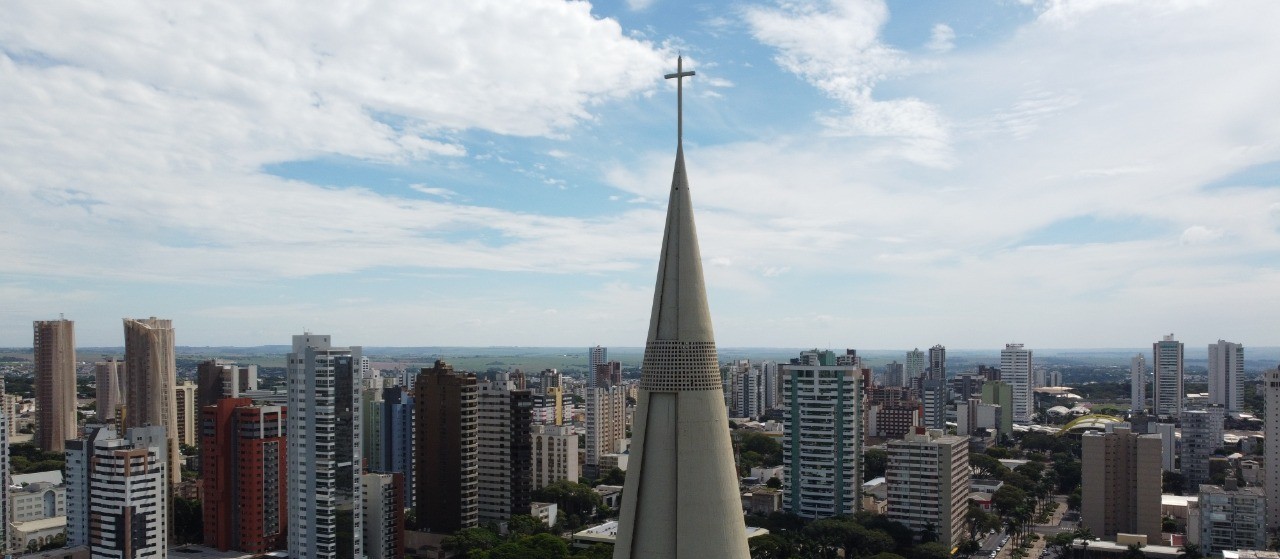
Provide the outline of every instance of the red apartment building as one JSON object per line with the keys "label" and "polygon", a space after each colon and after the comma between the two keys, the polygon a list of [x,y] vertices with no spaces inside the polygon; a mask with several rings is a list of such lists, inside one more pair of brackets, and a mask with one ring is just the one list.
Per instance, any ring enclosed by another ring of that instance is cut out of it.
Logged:
{"label": "red apartment building", "polygon": [[286,546],[287,524],[287,476],[285,428],[286,411],[284,406],[256,406],[249,398],[226,398],[202,409],[200,418],[201,460],[204,489],[203,512],[205,544],[218,549],[258,553],[282,549]]}

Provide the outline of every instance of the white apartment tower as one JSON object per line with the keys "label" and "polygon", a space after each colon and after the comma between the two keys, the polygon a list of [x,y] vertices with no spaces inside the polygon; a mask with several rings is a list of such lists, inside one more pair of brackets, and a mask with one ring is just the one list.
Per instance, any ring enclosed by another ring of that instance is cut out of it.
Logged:
{"label": "white apartment tower", "polygon": [[783,365],[783,390],[786,403],[783,432],[784,509],[799,516],[812,519],[857,513],[860,499],[863,419],[862,375],[854,365]]}
{"label": "white apartment tower", "polygon": [[599,476],[600,456],[619,452],[619,444],[626,436],[626,392],[623,386],[590,388],[586,389],[585,446],[585,474],[589,476]]}
{"label": "white apartment tower", "polygon": [[113,427],[91,426],[85,439],[67,441],[66,500],[68,546],[87,546],[93,559],[129,559],[145,557],[163,558],[167,556],[168,514],[167,504],[168,488],[167,454],[169,442],[163,426],[131,427],[121,439]]}
{"label": "white apartment tower", "polygon": [[968,437],[943,435],[942,431],[917,428],[903,439],[887,442],[889,456],[886,474],[889,519],[900,522],[919,532],[931,526],[936,532],[940,542],[949,548],[958,544],[965,533],[970,477]]}
{"label": "white apartment tower", "polygon": [[[1280,467],[1276,467],[1280,462],[1280,444],[1266,444],[1264,448],[1265,465],[1266,463],[1264,484],[1266,493],[1266,522],[1269,531],[1280,528]],[[1280,367],[1266,371],[1263,376],[1262,388],[1265,404],[1264,435],[1268,441],[1280,441]]]}
{"label": "white apartment tower", "polygon": [[1131,358],[1131,402],[1130,411],[1133,413],[1140,413],[1144,411],[1146,398],[1146,363],[1144,355],[1138,354]]}
{"label": "white apartment tower", "polygon": [[1224,444],[1224,410],[1221,406],[1211,405],[1204,409],[1183,410],[1180,417],[1181,429],[1181,438],[1180,469],[1187,490],[1193,493],[1198,491],[1199,485],[1210,483],[1210,461],[1215,450],[1222,448]]}
{"label": "white apartment tower", "polygon": [[925,371],[925,353],[916,348],[906,353],[904,370],[908,383],[912,380],[921,377]]}
{"label": "white apartment tower", "polygon": [[744,366],[731,371],[730,376],[731,389],[732,393],[730,411],[730,417],[743,417],[755,419],[763,415],[765,410],[764,397],[765,397],[764,382],[765,376],[759,367],[748,363]]}
{"label": "white apartment tower", "polygon": [[1024,348],[1023,344],[1017,343],[1009,343],[1001,352],[1001,380],[1010,384],[1012,388],[1012,400],[1013,413],[1012,420],[1017,423],[1030,423],[1034,412],[1033,392],[1036,387],[1032,375],[1033,366],[1032,351]]}
{"label": "white apartment tower", "polygon": [[1176,417],[1181,414],[1184,394],[1183,381],[1183,368],[1184,348],[1182,343],[1175,340],[1173,334],[1163,336],[1163,340],[1153,343],[1153,407],[1152,414],[1161,417]]}
{"label": "white apartment tower", "polygon": [[1222,405],[1227,413],[1242,411],[1241,403],[1243,391],[1244,365],[1244,349],[1241,344],[1218,340],[1218,343],[1208,345],[1208,388],[1210,404]]}
{"label": "white apartment tower", "polygon": [[781,380],[778,364],[773,361],[763,361],[761,365],[764,389],[764,406],[766,410],[774,409],[783,407],[784,401],[782,397]]}
{"label": "white apartment tower", "polygon": [[477,495],[479,520],[483,524],[508,521],[511,515],[528,515],[532,476],[529,450],[532,413],[532,400],[530,391],[519,389],[506,373],[500,373],[494,381],[477,383],[478,395],[478,488]]}
{"label": "white apartment tower", "polygon": [[362,449],[360,347],[333,347],[329,335],[304,334],[293,336],[292,350],[287,360],[288,396],[287,437],[289,442],[288,463],[288,491],[290,495],[288,517],[288,554],[293,559],[332,559],[363,556],[363,528],[361,470]]}
{"label": "white apartment tower", "polygon": [[404,534],[405,488],[403,482],[403,475],[399,473],[367,473],[360,476],[363,496],[364,527],[363,540],[367,559],[398,559],[404,556]]}
{"label": "white apartment tower", "polygon": [[532,443],[532,489],[536,490],[556,482],[564,480],[576,482],[580,477],[578,458],[578,436],[569,425],[533,425],[531,429]]}

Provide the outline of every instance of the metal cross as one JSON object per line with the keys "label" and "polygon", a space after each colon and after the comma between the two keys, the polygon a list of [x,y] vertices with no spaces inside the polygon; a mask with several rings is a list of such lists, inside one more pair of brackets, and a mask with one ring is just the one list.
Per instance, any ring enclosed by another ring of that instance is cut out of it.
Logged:
{"label": "metal cross", "polygon": [[682,71],[682,56],[678,56],[677,73],[665,74],[665,79],[677,78],[678,104],[678,144],[682,144],[682,84],[683,78],[695,75],[695,71]]}

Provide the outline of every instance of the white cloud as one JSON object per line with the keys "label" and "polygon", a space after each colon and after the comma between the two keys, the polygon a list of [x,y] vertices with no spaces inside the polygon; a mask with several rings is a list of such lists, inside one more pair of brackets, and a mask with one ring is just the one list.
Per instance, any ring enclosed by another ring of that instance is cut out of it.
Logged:
{"label": "white cloud", "polygon": [[633,11],[643,11],[652,6],[655,0],[626,0],[629,9]]}
{"label": "white cloud", "polygon": [[[255,2],[99,3],[66,0],[8,7],[0,21],[0,181],[0,195],[14,215],[6,225],[22,234],[0,235],[0,254],[18,274],[195,281],[272,276],[299,277],[411,262],[430,267],[517,270],[627,269],[633,255],[591,235],[626,235],[661,224],[632,218],[623,224],[592,228],[586,220],[542,216],[456,203],[457,191],[440,185],[411,187],[442,200],[402,198],[362,188],[321,187],[262,174],[264,165],[325,157],[355,158],[393,165],[420,159],[463,159],[468,152],[456,136],[469,130],[519,136],[554,136],[588,118],[596,106],[653,88],[666,65],[664,48],[625,36],[617,22],[592,16],[589,3],[540,0],[512,4],[477,2],[443,5],[269,5]],[[334,250],[351,251],[342,266],[320,256]],[[537,177],[563,189],[562,179]]]}
{"label": "white cloud", "polygon": [[1213,228],[1200,225],[1194,225],[1184,230],[1180,238],[1183,244],[1198,244],[1210,242],[1223,238],[1224,232],[1220,229]]}
{"label": "white cloud", "polygon": [[874,86],[887,77],[905,75],[915,70],[916,66],[904,53],[883,43],[877,35],[888,19],[888,9],[881,0],[831,0],[781,3],[777,8],[751,8],[746,11],[746,18],[756,39],[779,50],[777,61],[783,68],[798,75],[844,105],[847,112],[823,117],[822,121],[833,134],[881,137],[901,141],[905,147],[902,152],[908,158],[923,164],[946,165],[949,133],[947,124],[932,104],[913,98],[878,100],[873,97]]}
{"label": "white cloud", "polygon": [[945,53],[954,49],[955,31],[949,26],[939,22],[932,27],[930,41],[924,45],[927,49],[936,53]]}
{"label": "white cloud", "polygon": [[420,184],[413,184],[409,186],[413,190],[426,194],[446,199],[454,198],[459,194],[452,190],[446,188],[430,187]]}

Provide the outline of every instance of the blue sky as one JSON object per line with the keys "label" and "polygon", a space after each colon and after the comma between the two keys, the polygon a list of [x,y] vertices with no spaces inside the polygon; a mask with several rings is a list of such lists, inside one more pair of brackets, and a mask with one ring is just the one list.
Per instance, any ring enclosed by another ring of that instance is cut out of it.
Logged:
{"label": "blue sky", "polygon": [[51,2],[9,5],[0,33],[0,346],[30,346],[30,321],[65,316],[76,321],[79,345],[120,345],[122,316],[173,318],[181,345],[279,345],[305,328],[353,345],[643,345],[675,141],[675,84],[661,79],[681,52],[697,76],[686,81],[686,151],[717,338],[721,346],[948,347],[1140,347],[1170,332],[1194,347],[1222,338],[1254,346],[1272,346],[1280,300],[1280,80],[1280,39],[1268,25],[1280,19],[1276,2],[1076,0],[971,2],[933,1],[560,2],[330,3],[262,7],[255,2]]}

